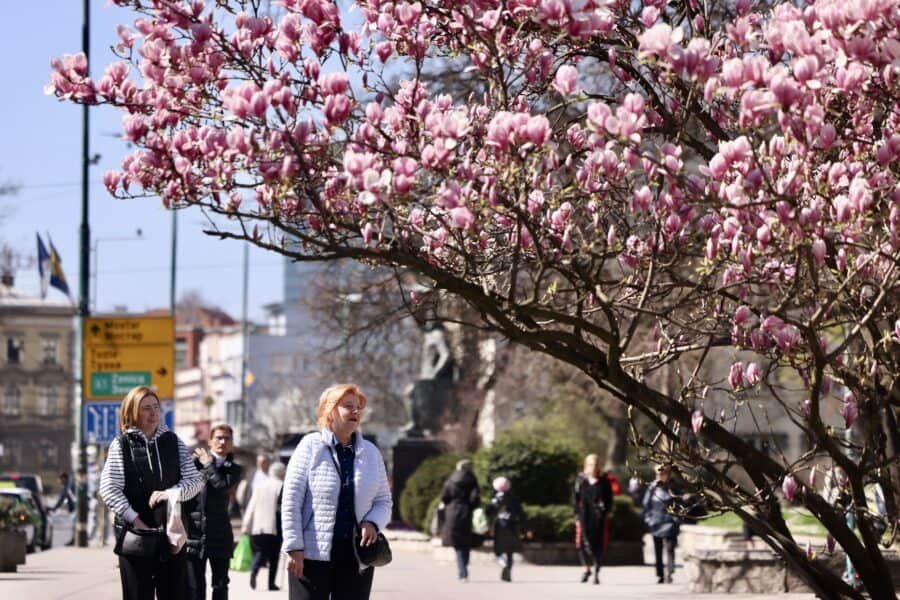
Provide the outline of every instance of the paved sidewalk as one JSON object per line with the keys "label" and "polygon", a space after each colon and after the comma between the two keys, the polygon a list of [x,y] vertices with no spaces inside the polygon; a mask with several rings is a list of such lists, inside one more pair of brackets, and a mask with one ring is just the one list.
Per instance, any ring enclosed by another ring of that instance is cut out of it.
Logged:
{"label": "paved sidewalk", "polygon": [[[610,567],[601,571],[601,586],[578,583],[580,572],[578,567],[559,567],[516,565],[513,571],[513,583],[499,581],[499,566],[473,565],[468,583],[456,582],[454,565],[436,562],[431,554],[400,550],[391,565],[376,572],[372,600],[544,600],[548,599],[573,600],[593,598],[630,600],[684,598],[698,597],[704,600],[724,600],[736,594],[695,595],[688,592],[680,569],[676,572],[674,585],[656,585],[652,567]],[[29,555],[27,564],[19,568],[19,573],[0,573],[0,598],[11,600],[113,600],[121,598],[116,558],[110,549],[79,549],[67,547]],[[232,573],[230,600],[287,599],[285,574],[278,575],[282,592],[250,591],[248,573]],[[743,600],[810,600],[812,595],[783,595],[737,595]],[[265,588],[266,570],[260,573],[259,581]]]}

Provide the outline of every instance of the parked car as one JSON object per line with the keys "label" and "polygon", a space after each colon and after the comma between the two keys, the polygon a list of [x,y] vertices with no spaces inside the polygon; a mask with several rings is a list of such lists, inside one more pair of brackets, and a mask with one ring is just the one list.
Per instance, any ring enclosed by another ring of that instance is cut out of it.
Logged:
{"label": "parked car", "polygon": [[30,490],[24,488],[12,487],[2,487],[2,483],[0,483],[0,498],[8,498],[14,501],[16,508],[23,508],[22,522],[18,528],[25,533],[27,550],[29,552],[34,552],[37,540],[42,539],[43,533],[40,520],[38,507]]}
{"label": "parked car", "polygon": [[40,522],[40,534],[37,538],[36,545],[43,549],[49,549],[52,545],[52,523],[49,518],[47,508],[43,500],[43,484],[40,476],[33,473],[8,472],[0,474],[0,486],[8,489],[12,487],[28,489],[37,508]]}

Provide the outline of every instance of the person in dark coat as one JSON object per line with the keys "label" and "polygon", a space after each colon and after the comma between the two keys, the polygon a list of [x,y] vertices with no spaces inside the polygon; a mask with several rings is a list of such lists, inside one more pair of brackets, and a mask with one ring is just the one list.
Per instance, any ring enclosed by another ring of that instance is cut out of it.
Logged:
{"label": "person in dark coat", "polygon": [[[671,468],[666,465],[659,465],[656,470],[656,479],[646,490],[642,504],[643,509],[642,519],[653,540],[654,546],[657,583],[671,583],[674,571],[675,551],[680,525],[680,518],[671,511],[677,504],[677,493],[673,490],[669,480],[671,473]],[[664,547],[666,552],[666,567],[664,572],[663,563],[663,551]]]}
{"label": "person in dark coat", "polygon": [[[493,520],[494,552],[498,562],[501,566],[501,581],[511,581],[511,571],[513,564],[513,553],[521,551],[522,547],[520,532],[527,527],[527,518],[520,501],[511,491],[511,481],[505,477],[497,477],[492,483],[495,492],[488,507],[488,514]],[[531,537],[530,530],[527,535]]]}
{"label": "person in dark coat", "polygon": [[212,575],[212,600],[228,600],[228,570],[234,544],[234,539],[229,516],[229,504],[232,493],[241,479],[242,467],[233,461],[233,430],[228,424],[220,423],[213,426],[210,433],[210,444],[212,453],[200,447],[194,451],[195,466],[205,479],[205,485],[198,497],[183,506],[188,537],[186,548],[187,558],[187,600],[204,600],[206,592],[206,562],[210,564]]}
{"label": "person in dark coat", "polygon": [[474,509],[480,505],[480,490],[476,479],[472,471],[472,463],[468,460],[462,460],[457,463],[457,467],[444,484],[441,495],[441,500],[445,507],[445,516],[441,534],[443,546],[451,546],[455,549],[459,579],[465,582],[468,578],[468,567],[470,551],[473,544],[472,515]]}
{"label": "person in dark coat", "polygon": [[600,472],[598,454],[589,454],[585,459],[582,473],[577,476],[573,492],[573,499],[579,534],[576,541],[584,571],[581,579],[582,583],[588,582],[593,568],[593,584],[599,584],[599,573],[608,538],[607,516],[612,509],[613,501],[612,485],[607,474]]}

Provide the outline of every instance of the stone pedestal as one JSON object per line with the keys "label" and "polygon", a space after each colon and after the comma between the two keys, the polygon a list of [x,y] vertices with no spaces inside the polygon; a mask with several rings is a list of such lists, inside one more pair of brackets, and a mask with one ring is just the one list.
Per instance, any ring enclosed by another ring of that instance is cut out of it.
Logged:
{"label": "stone pedestal", "polygon": [[[441,441],[424,438],[406,438],[399,440],[393,451],[393,471],[392,476],[393,510],[392,521],[401,521],[399,511],[399,501],[407,480],[411,475],[425,459],[446,452],[445,444]],[[408,524],[417,528],[422,524]]]}

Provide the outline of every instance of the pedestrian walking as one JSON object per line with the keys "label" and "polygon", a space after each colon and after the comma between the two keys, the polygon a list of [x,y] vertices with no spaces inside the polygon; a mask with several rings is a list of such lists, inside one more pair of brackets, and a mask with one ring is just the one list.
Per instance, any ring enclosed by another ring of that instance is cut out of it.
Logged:
{"label": "pedestrian walking", "polygon": [[248,473],[246,478],[240,482],[235,494],[241,511],[245,511],[250,500],[254,489],[264,484],[267,480],[271,462],[268,455],[261,453],[256,456],[256,465],[254,469]]}
{"label": "pedestrian walking", "polygon": [[[501,581],[511,582],[511,571],[513,564],[513,553],[522,550],[521,531],[527,528],[527,518],[520,501],[511,490],[511,483],[509,479],[503,476],[493,479],[492,486],[495,491],[487,510],[493,521],[494,554],[501,567]],[[530,530],[527,535],[531,537]]]}
{"label": "pedestrian walking", "polygon": [[132,389],[125,397],[120,408],[120,435],[112,441],[101,476],[100,493],[104,502],[115,515],[116,551],[118,555],[123,600],[167,600],[183,600],[185,593],[185,556],[183,549],[186,538],[180,516],[180,503],[194,498],[203,487],[203,479],[196,469],[190,452],[185,444],[162,424],[159,399],[150,387],[140,386]]}
{"label": "pedestrian walking", "polygon": [[[648,531],[653,538],[657,579],[657,583],[672,583],[672,576],[674,572],[675,552],[681,519],[673,512],[677,504],[677,494],[670,483],[671,469],[668,465],[659,465],[656,469],[656,479],[648,488],[645,493],[642,504],[643,509],[642,519]],[[663,553],[664,549],[666,554],[666,560],[665,571],[663,564]]]}
{"label": "pedestrian walking", "polygon": [[75,497],[74,490],[70,482],[69,474],[65,472],[60,472],[58,478],[60,489],[60,494],[57,501],[51,509],[51,511],[55,511],[64,506],[70,514],[75,511]]}
{"label": "pedestrian walking", "polygon": [[186,546],[187,560],[187,600],[204,600],[206,596],[206,566],[208,561],[211,569],[212,600],[227,600],[229,580],[228,572],[234,541],[228,510],[229,499],[241,478],[242,467],[234,462],[233,451],[233,428],[226,423],[217,423],[210,429],[210,451],[198,447],[194,452],[194,465],[200,472],[205,482],[205,486],[196,498],[185,503],[184,510],[188,539]]}
{"label": "pedestrian walking", "polygon": [[593,584],[599,584],[599,573],[608,540],[608,524],[607,517],[612,508],[613,500],[612,486],[608,474],[600,471],[598,454],[589,454],[584,458],[583,471],[576,478],[573,494],[573,501],[575,509],[578,535],[576,542],[581,562],[584,569],[581,580],[585,584],[590,578],[593,570]]}
{"label": "pedestrian walking", "polygon": [[263,565],[268,563],[268,588],[271,592],[279,590],[275,582],[280,549],[282,543],[281,510],[282,492],[286,469],[281,462],[270,465],[267,481],[257,487],[244,513],[241,532],[249,536],[253,552],[250,582],[250,587],[255,590],[257,575]]}
{"label": "pedestrian walking", "polygon": [[357,558],[357,546],[370,546],[376,542],[378,531],[386,526],[391,516],[392,501],[383,458],[377,447],[364,438],[359,428],[368,399],[355,384],[340,384],[329,387],[321,395],[317,412],[319,431],[305,436],[291,455],[284,484],[281,514],[284,532],[283,550],[288,556],[290,600],[368,600],[375,568],[362,566]]}
{"label": "pedestrian walking", "polygon": [[473,546],[472,513],[480,504],[480,490],[476,479],[472,471],[472,462],[464,458],[457,463],[456,468],[443,485],[440,501],[444,504],[444,521],[441,530],[442,545],[454,547],[456,558],[458,580],[468,581],[468,567],[471,547]]}

